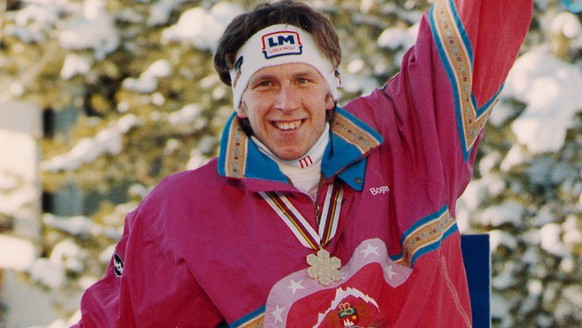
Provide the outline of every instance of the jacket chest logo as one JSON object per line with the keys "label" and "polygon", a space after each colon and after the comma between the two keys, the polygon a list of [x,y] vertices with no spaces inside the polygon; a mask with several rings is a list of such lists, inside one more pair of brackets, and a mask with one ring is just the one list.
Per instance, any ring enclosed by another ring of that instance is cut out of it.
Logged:
{"label": "jacket chest logo", "polygon": [[388,193],[390,190],[389,186],[380,186],[378,187],[373,187],[369,189],[370,193],[374,196],[381,195]]}

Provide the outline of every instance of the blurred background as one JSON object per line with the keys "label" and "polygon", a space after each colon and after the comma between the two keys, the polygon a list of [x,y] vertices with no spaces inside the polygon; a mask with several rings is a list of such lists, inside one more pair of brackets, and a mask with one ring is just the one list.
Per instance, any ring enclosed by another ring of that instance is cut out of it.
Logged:
{"label": "blurred background", "polygon": [[[103,275],[122,231],[124,217],[161,178],[173,172],[194,169],[216,155],[222,126],[232,111],[230,89],[221,84],[210,59],[225,25],[235,16],[255,6],[258,1],[114,0],[0,0],[0,327],[66,327],[76,319],[81,293]],[[493,326],[498,327],[581,327],[582,318],[582,16],[567,12],[559,1],[536,0],[534,22],[481,143],[474,178],[458,205],[458,224],[463,233],[489,233],[491,237]],[[421,15],[432,3],[425,0],[322,0],[309,2],[330,17],[339,31],[343,49],[343,100],[369,92],[397,72],[403,52],[413,44]]]}

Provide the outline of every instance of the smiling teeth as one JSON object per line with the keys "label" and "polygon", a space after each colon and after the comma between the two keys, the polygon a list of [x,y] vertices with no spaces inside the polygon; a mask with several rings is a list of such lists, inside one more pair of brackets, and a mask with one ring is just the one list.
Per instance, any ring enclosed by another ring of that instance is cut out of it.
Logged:
{"label": "smiling teeth", "polygon": [[278,128],[282,130],[290,130],[298,128],[301,124],[301,121],[299,120],[295,121],[289,122],[274,122],[275,126]]}

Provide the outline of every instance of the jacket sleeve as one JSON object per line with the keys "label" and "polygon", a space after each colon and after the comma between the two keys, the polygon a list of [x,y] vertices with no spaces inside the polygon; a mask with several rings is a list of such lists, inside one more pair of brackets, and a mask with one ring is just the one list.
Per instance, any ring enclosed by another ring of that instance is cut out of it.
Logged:
{"label": "jacket sleeve", "polygon": [[136,211],[129,213],[126,219],[122,238],[119,242],[104,278],[86,290],[81,301],[81,321],[74,327],[214,327],[222,321],[221,316],[192,276],[183,261],[164,246],[163,233],[153,222],[148,222],[147,215],[141,215],[139,207]]}
{"label": "jacket sleeve", "polygon": [[[476,149],[491,111],[495,105],[504,83],[516,58],[530,26],[533,10],[532,0],[484,0],[480,1],[446,0],[437,0],[425,17],[425,28],[430,29],[431,42],[420,46],[419,54],[411,54],[410,60],[414,61],[413,57],[418,56],[417,61],[422,61],[432,66],[433,89],[431,94],[434,110],[435,140],[439,143],[434,145],[434,149],[439,149],[439,159],[443,163],[444,175],[451,184],[446,185],[449,205],[454,213],[454,202],[461,194],[471,178]],[[421,68],[415,70],[409,79],[426,79]],[[419,94],[429,94],[420,87],[421,92],[415,92],[416,101],[419,105]],[[422,48],[429,46],[431,50]]]}
{"label": "jacket sleeve", "polygon": [[532,0],[436,0],[430,10],[423,15],[415,44],[403,57],[400,73],[388,81],[384,87],[363,98],[358,99],[351,105],[354,112],[360,111],[360,116],[372,115],[369,121],[380,130],[385,140],[383,151],[387,153],[385,160],[388,174],[393,174],[393,191],[399,192],[398,201],[401,209],[411,209],[402,225],[407,227],[416,220],[445,206],[454,214],[454,204],[470,180],[478,142],[489,114],[495,104],[504,82],[516,58],[529,27],[532,15]]}

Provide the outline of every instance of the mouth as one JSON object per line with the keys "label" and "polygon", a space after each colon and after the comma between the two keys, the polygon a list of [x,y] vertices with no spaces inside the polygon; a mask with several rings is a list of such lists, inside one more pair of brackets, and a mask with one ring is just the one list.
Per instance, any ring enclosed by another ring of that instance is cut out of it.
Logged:
{"label": "mouth", "polygon": [[273,121],[272,123],[276,128],[280,130],[287,131],[294,130],[300,127],[303,122],[303,120],[296,120],[292,121]]}

